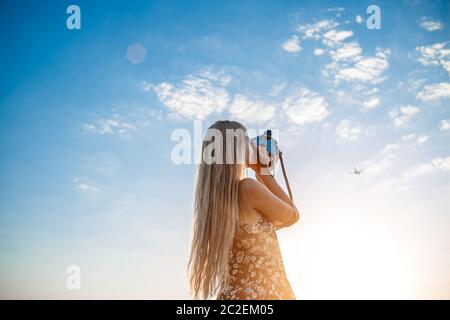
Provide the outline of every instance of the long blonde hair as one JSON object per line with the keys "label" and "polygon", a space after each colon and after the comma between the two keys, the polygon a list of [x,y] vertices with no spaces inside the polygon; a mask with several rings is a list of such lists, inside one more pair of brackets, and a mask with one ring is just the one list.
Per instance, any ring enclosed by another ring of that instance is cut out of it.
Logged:
{"label": "long blonde hair", "polygon": [[[193,237],[188,267],[191,291],[195,299],[208,299],[217,294],[221,286],[226,283],[228,276],[228,259],[233,243],[238,224],[239,212],[239,205],[238,192],[239,182],[245,175],[245,161],[239,161],[239,152],[243,152],[240,144],[247,141],[236,141],[234,136],[232,141],[228,141],[228,134],[229,130],[244,132],[244,138],[247,139],[245,126],[235,121],[217,121],[207,130],[202,147],[202,156],[198,171],[195,191],[194,210]],[[217,143],[217,136],[213,142],[210,136],[216,131],[222,135],[220,146],[212,151],[212,156],[229,156],[230,150],[233,154],[232,163],[228,161],[218,162],[205,160],[205,152],[211,149],[211,143]]]}

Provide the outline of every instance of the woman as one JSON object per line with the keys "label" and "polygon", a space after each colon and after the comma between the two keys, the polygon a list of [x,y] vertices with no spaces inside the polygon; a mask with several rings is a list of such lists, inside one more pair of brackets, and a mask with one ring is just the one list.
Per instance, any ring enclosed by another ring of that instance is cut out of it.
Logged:
{"label": "woman", "polygon": [[[296,299],[286,276],[275,230],[292,225],[299,220],[298,211],[272,175],[261,175],[261,163],[251,164],[248,139],[245,127],[240,123],[233,121],[217,121],[207,130],[202,149],[202,159],[198,170],[194,210],[194,231],[189,262],[190,284],[194,298],[242,299]],[[245,177],[247,167],[254,169],[257,180]]]}

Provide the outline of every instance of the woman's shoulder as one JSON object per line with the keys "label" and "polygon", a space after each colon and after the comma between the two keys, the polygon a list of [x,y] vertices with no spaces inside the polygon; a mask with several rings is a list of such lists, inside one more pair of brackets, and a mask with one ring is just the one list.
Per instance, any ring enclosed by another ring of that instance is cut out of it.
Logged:
{"label": "woman's shoulder", "polygon": [[259,188],[261,184],[260,182],[252,178],[248,178],[248,177],[241,180],[240,179],[239,186],[239,190],[244,192],[254,190],[257,188]]}
{"label": "woman's shoulder", "polygon": [[251,178],[245,178],[239,181],[239,197],[243,198],[245,199],[247,203],[255,203],[259,201],[262,196],[264,196],[267,191],[266,187],[259,181],[255,179]]}

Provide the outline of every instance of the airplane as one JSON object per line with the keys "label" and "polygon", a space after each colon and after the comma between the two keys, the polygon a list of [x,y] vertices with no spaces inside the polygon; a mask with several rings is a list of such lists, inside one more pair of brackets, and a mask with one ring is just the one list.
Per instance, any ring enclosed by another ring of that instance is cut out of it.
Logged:
{"label": "airplane", "polygon": [[362,173],[363,169],[359,169],[359,170],[355,168],[354,167],[352,174],[359,175]]}

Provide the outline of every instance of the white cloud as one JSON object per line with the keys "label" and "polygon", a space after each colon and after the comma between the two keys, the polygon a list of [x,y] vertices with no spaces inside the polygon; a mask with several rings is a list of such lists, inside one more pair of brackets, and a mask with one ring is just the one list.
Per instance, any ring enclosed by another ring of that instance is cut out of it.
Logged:
{"label": "white cloud", "polygon": [[282,106],[290,120],[294,123],[300,125],[320,121],[327,117],[329,113],[327,109],[328,105],[324,97],[313,91],[306,88],[297,88],[283,101]]}
{"label": "white cloud", "polygon": [[389,143],[391,144],[387,144],[380,153],[380,154],[390,158],[394,156],[394,152],[399,150],[400,148],[400,146],[399,145],[394,143]]}
{"label": "white cloud", "polygon": [[[83,157],[82,161],[83,163],[83,168],[89,172],[98,175],[104,175],[109,176],[115,174],[120,169],[121,165],[119,161],[109,155],[99,153],[101,154],[95,154]],[[74,179],[75,184],[76,179]]]}
{"label": "white cloud", "polygon": [[405,135],[401,137],[401,140],[408,141],[409,141],[415,138],[415,134],[407,134],[409,135]]}
{"label": "white cloud", "polygon": [[286,87],[286,83],[282,82],[283,83],[278,83],[272,86],[272,87],[269,93],[269,96],[277,96],[281,94]]}
{"label": "white cloud", "polygon": [[347,31],[338,31],[334,29],[327,31],[323,36],[323,43],[328,46],[331,47],[335,47],[339,45],[348,38],[352,36],[353,36],[353,32],[351,30]]}
{"label": "white cloud", "polygon": [[287,40],[282,44],[282,48],[286,51],[291,53],[295,53],[301,51],[302,49],[300,45],[300,39],[298,38],[299,37],[295,35],[293,36]]}
{"label": "white cloud", "polygon": [[436,158],[432,160],[432,164],[437,168],[440,170],[446,171],[450,171],[450,157],[446,157],[448,158]]}
{"label": "white cloud", "polygon": [[393,165],[393,160],[400,149],[400,145],[393,143],[388,144],[381,150],[379,158],[368,161],[364,163],[364,172],[369,175],[376,175],[381,173]]}
{"label": "white cloud", "polygon": [[339,138],[346,141],[351,142],[357,141],[365,131],[362,127],[353,124],[351,120],[350,120],[345,119],[340,121],[340,122],[336,128],[335,132]]}
{"label": "white cloud", "polygon": [[363,102],[363,107],[367,109],[371,109],[376,107],[378,106],[380,102],[380,98],[377,96],[375,96]]}
{"label": "white cloud", "polygon": [[401,136],[401,140],[406,141],[416,140],[415,141],[416,143],[420,145],[426,143],[429,139],[430,137],[427,135],[422,134],[422,135],[417,136],[414,134],[407,134],[409,135],[405,135]]}
{"label": "white cloud", "polygon": [[426,17],[422,17],[421,19],[420,26],[427,31],[430,32],[441,30],[444,28],[444,24],[441,22],[437,20],[434,21],[429,19]]}
{"label": "white cloud", "polygon": [[390,53],[390,50],[377,49],[375,56],[369,57],[364,57],[356,56],[354,60],[356,61],[353,65],[347,66],[334,62],[325,67],[334,75],[337,82],[342,80],[347,81],[354,81],[369,82],[375,84],[384,80],[384,71],[388,68],[389,64],[387,58]]}
{"label": "white cloud", "polygon": [[412,117],[419,113],[420,109],[417,107],[409,105],[405,105],[407,106],[402,106],[398,108],[396,108],[390,112],[389,113],[390,118],[393,120],[394,124],[398,127],[403,125],[410,121]]}
{"label": "white cloud", "polygon": [[355,17],[355,22],[359,24],[363,23],[363,19],[362,16],[358,15]]}
{"label": "white cloud", "polygon": [[[392,167],[401,160],[403,163],[406,150],[403,148],[404,144],[402,143],[388,143],[381,151],[378,158],[367,161],[362,165],[366,174],[371,175],[379,174],[387,170]],[[414,176],[421,175],[435,171],[441,170],[444,171],[450,171],[450,157],[446,158],[435,158],[429,162],[416,165],[410,167],[401,175],[397,178],[392,178],[392,181],[401,188],[405,188],[409,179]],[[402,136],[401,140],[408,141],[414,140],[415,143],[422,144],[426,142],[429,137],[426,135],[421,135],[416,138],[416,134],[410,134],[408,135]]]}
{"label": "white cloud", "polygon": [[348,106],[356,106],[366,110],[377,107],[380,104],[379,89],[375,87],[370,87],[369,85],[362,83],[354,83],[349,87],[336,91],[332,90],[335,94],[336,101],[341,104]]}
{"label": "white cloud", "polygon": [[217,83],[222,86],[226,86],[229,85],[232,80],[232,77],[228,74],[227,74],[222,70],[217,70],[219,71],[213,70],[210,66],[199,71],[198,76],[201,77],[205,78],[216,83]]}
{"label": "white cloud", "polygon": [[[336,85],[343,81],[348,82],[356,82],[362,84],[376,84],[381,82],[386,79],[384,72],[389,68],[388,57],[390,54],[390,49],[385,49],[377,48],[374,56],[361,56],[361,48],[357,42],[350,42],[352,43],[347,43],[335,51],[330,51],[330,56],[332,57],[333,61],[326,66],[323,72],[325,76],[333,78]],[[359,91],[368,91],[369,88],[358,85],[358,88],[363,89]]]}
{"label": "white cloud", "polygon": [[[90,121],[81,125],[81,129],[86,133],[104,135],[118,136],[122,138],[132,138],[143,128],[147,127],[156,120],[156,121],[160,121],[164,119],[163,109],[157,109],[146,106],[144,107],[140,105],[127,104],[122,106],[117,106],[110,110],[108,114],[103,115],[97,114],[93,114]],[[146,89],[142,83],[141,83],[142,90]]]}
{"label": "white cloud", "polygon": [[[210,115],[216,113],[225,113],[237,119],[252,123],[264,123],[273,119],[275,115],[276,111],[275,107],[273,103],[269,103],[256,97],[244,95],[239,93],[233,95],[229,93],[228,86],[233,80],[229,74],[222,71],[215,71],[211,68],[206,68],[194,74],[188,75],[177,84],[165,82],[155,85],[144,85],[143,88],[151,87],[159,99],[169,110],[167,118],[178,122],[184,119],[204,119]],[[278,97],[286,87],[286,83],[277,83],[271,89],[266,96]]]}
{"label": "white cloud", "polygon": [[440,121],[440,125],[439,126],[440,130],[445,131],[450,130],[450,120],[444,119]]}
{"label": "white cloud", "polygon": [[75,177],[72,181],[77,191],[84,195],[91,196],[97,195],[100,191],[99,188],[94,185],[81,182],[80,179],[76,178]]}
{"label": "white cloud", "polygon": [[336,50],[331,51],[330,54],[332,58],[334,61],[358,59],[362,52],[362,50],[358,42],[353,41],[353,42],[348,43],[344,43],[341,47]]}
{"label": "white cloud", "polygon": [[431,172],[435,170],[435,169],[432,163],[425,163],[421,164],[415,165],[407,169],[404,175],[406,177],[410,177],[414,176],[423,175]]}
{"label": "white cloud", "polygon": [[381,160],[377,162],[372,162],[365,165],[364,172],[368,175],[375,175],[379,174],[384,171],[392,165],[392,163],[387,159],[382,158]]}
{"label": "white cloud", "polygon": [[429,139],[429,136],[427,135],[421,135],[419,136],[418,136],[416,141],[418,144],[422,144],[426,143]]}
{"label": "white cloud", "polygon": [[431,162],[426,163],[418,164],[411,167],[405,172],[405,177],[410,177],[422,175],[430,173],[439,171],[443,171],[447,172],[450,171],[450,157],[445,157],[447,158],[435,158],[430,161]]}
{"label": "white cloud", "polygon": [[304,33],[304,39],[320,40],[326,45],[325,49],[314,49],[314,55],[321,55],[326,53],[330,56],[331,60],[322,70],[324,77],[329,78],[336,87],[342,84],[351,84],[350,88],[346,87],[345,90],[337,90],[338,97],[343,103],[357,105],[365,109],[376,108],[380,103],[380,97],[373,86],[383,81],[387,78],[386,73],[389,67],[388,59],[391,52],[389,48],[376,48],[375,53],[371,56],[364,55],[359,42],[350,38],[354,35],[352,30],[339,30],[335,29],[339,24],[333,25],[329,20],[325,20],[320,28],[315,25],[304,25],[298,29]]}
{"label": "white cloud", "polygon": [[297,28],[298,32],[302,33],[303,35],[303,39],[313,39],[317,40],[321,38],[323,33],[324,32],[331,29],[336,28],[339,24],[332,20],[327,20],[321,20],[313,24],[307,24],[299,25]]}
{"label": "white cloud", "polygon": [[93,123],[83,124],[84,130],[88,132],[103,135],[109,135],[116,134],[122,137],[128,137],[132,135],[137,129],[136,125],[124,119],[117,114],[114,114],[110,117],[100,118],[95,120]]}
{"label": "white cloud", "polygon": [[[389,67],[388,59],[391,52],[389,48],[376,48],[374,55],[370,56],[363,55],[361,46],[358,41],[352,39],[353,34],[353,30],[338,30],[339,23],[332,20],[322,20],[313,24],[303,24],[298,27],[298,31],[303,35],[303,39],[311,39],[316,41],[320,41],[325,45],[325,49],[319,48],[314,49],[314,55],[319,55],[328,54],[332,60],[322,70],[322,74],[331,80],[335,87],[346,82],[353,86],[344,90],[349,93],[344,101],[347,103],[358,105],[366,109],[377,107],[380,103],[380,98],[378,94],[372,93],[373,86],[387,79],[386,72]],[[362,17],[358,17],[358,21],[362,21]],[[338,93],[343,91],[339,89]]]}
{"label": "white cloud", "polygon": [[446,70],[450,74],[450,49],[448,45],[449,42],[442,42],[431,45],[427,46],[422,46],[416,47],[416,51],[419,53],[418,62],[426,66],[431,65],[440,66]]}
{"label": "white cloud", "polygon": [[144,80],[145,81],[141,81],[140,85],[139,85],[142,91],[146,91],[146,92],[151,90],[153,89],[153,85],[150,83]]}
{"label": "white cloud", "polygon": [[450,98],[450,83],[446,82],[440,82],[442,83],[437,83],[424,86],[424,87],[421,91],[416,94],[416,98],[422,101],[427,102],[434,101],[438,101],[442,99],[446,99]]}
{"label": "white cloud", "polygon": [[[364,172],[369,175],[376,175],[381,173],[385,171],[394,166],[404,152],[403,145],[398,143],[387,143],[384,147],[380,152],[378,157],[363,163]],[[414,139],[415,135],[411,134],[413,135],[405,136],[408,139],[401,139],[404,140],[409,140]],[[402,179],[392,178],[392,182],[403,182]]]}
{"label": "white cloud", "polygon": [[229,101],[229,95],[225,87],[231,80],[231,77],[224,75],[218,76],[207,70],[186,77],[177,85],[166,82],[161,83],[152,87],[158,98],[167,108],[185,118],[192,119],[203,119],[213,113],[223,111],[226,107]]}
{"label": "white cloud", "polygon": [[345,11],[345,8],[341,7],[330,7],[332,8],[327,8],[327,10],[325,11],[331,12],[335,12],[340,15],[342,13]]}
{"label": "white cloud", "polygon": [[97,194],[99,191],[99,189],[95,186],[81,183],[76,186],[79,191],[85,194],[92,195]]}
{"label": "white cloud", "polygon": [[314,51],[314,55],[319,56],[323,55],[325,52],[322,48],[315,48]]}
{"label": "white cloud", "polygon": [[416,92],[419,88],[423,87],[422,86],[426,81],[426,79],[414,79],[416,80],[409,81],[408,87],[408,91],[411,92]]}
{"label": "white cloud", "polygon": [[266,122],[270,120],[274,117],[275,113],[275,108],[273,105],[264,103],[263,101],[251,99],[241,94],[236,94],[234,98],[229,109],[229,113],[234,117],[239,120],[245,120],[251,123],[262,123]]}

